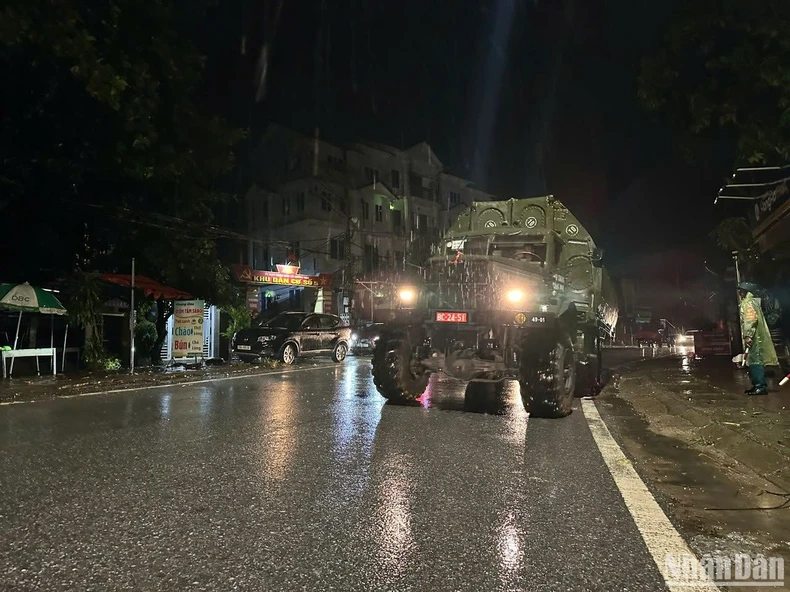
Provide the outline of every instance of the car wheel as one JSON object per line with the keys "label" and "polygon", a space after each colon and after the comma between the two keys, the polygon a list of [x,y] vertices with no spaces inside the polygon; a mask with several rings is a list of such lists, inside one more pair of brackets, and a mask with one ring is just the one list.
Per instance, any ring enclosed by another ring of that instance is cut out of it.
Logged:
{"label": "car wheel", "polygon": [[348,353],[348,346],[344,343],[341,342],[336,345],[333,351],[332,356],[332,360],[337,363],[342,362],[346,357]]}
{"label": "car wheel", "polygon": [[286,343],[282,349],[280,354],[280,358],[281,362],[287,365],[293,364],[296,359],[297,355],[297,351],[296,346],[292,343]]}

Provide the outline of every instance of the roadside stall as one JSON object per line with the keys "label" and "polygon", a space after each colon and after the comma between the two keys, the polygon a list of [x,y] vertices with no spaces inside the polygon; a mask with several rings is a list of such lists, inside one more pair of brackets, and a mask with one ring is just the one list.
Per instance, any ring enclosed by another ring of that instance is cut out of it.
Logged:
{"label": "roadside stall", "polygon": [[[50,321],[54,325],[54,316],[64,316],[68,313],[63,305],[54,294],[41,288],[32,287],[28,282],[21,284],[0,284],[0,310],[18,312],[16,333],[12,349],[4,348],[0,353],[0,360],[2,364],[3,379],[13,373],[14,359],[22,357],[35,357],[37,370],[40,376],[39,357],[51,357],[52,373],[56,375],[56,350],[54,342],[54,332],[50,332],[50,348],[30,348],[18,349],[20,328],[23,313],[30,313],[50,315]],[[8,360],[11,360],[10,369],[6,369]],[[65,355],[65,337],[64,339],[64,357]]]}

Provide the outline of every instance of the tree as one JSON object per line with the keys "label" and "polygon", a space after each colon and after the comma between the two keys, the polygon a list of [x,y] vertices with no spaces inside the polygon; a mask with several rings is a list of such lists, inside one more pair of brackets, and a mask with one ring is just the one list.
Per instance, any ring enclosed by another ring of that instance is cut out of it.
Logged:
{"label": "tree", "polygon": [[760,259],[760,252],[754,240],[751,228],[747,219],[742,217],[733,217],[722,220],[710,235],[718,247],[735,256],[739,262],[741,271],[746,276],[751,276]]}
{"label": "tree", "polygon": [[[228,271],[218,261],[216,246],[217,230],[212,227],[214,209],[232,197],[220,189],[222,179],[234,166],[233,147],[244,135],[220,118],[204,113],[195,100],[204,62],[190,37],[194,15],[202,14],[205,4],[186,0],[81,2],[65,0],[8,0],[0,10],[0,64],[13,85],[1,98],[3,119],[0,180],[0,227],[11,237],[21,227],[29,231],[22,241],[9,241],[3,246],[10,276],[43,268],[50,276],[78,268],[128,272],[131,257],[136,257],[138,272],[219,304],[235,301],[239,294],[230,287]],[[157,347],[163,340],[168,308],[159,306]]]}
{"label": "tree", "polygon": [[737,146],[737,159],[742,162],[776,164],[790,162],[790,36],[790,4],[784,0],[762,0],[758,2],[744,2],[740,0],[697,0],[680,3],[662,49],[644,61],[639,84],[639,95],[645,106],[670,120],[681,134],[684,146],[691,152],[702,139],[733,138]]}

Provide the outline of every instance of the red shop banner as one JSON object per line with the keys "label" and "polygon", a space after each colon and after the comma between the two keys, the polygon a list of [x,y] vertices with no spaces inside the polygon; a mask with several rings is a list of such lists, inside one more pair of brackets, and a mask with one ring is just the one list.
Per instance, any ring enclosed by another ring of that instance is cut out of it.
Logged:
{"label": "red shop banner", "polygon": [[248,266],[244,265],[235,264],[231,266],[234,275],[237,281],[244,283],[263,285],[279,285],[294,286],[327,288],[331,286],[332,280],[332,274],[320,274],[316,276],[297,274],[299,267],[289,266],[277,266],[285,269],[285,273],[280,271],[276,272],[259,270],[255,270]]}

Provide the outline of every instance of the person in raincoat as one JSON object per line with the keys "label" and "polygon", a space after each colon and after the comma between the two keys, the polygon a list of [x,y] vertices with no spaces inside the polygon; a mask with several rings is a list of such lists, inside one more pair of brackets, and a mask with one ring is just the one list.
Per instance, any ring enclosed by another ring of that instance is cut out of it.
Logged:
{"label": "person in raincoat", "polygon": [[778,359],[762,309],[760,299],[754,295],[759,292],[759,287],[755,284],[748,282],[741,282],[738,287],[741,298],[739,310],[744,351],[748,351],[747,362],[753,387],[745,392],[749,395],[763,395],[768,394],[768,390],[765,375],[765,366],[778,366]]}

